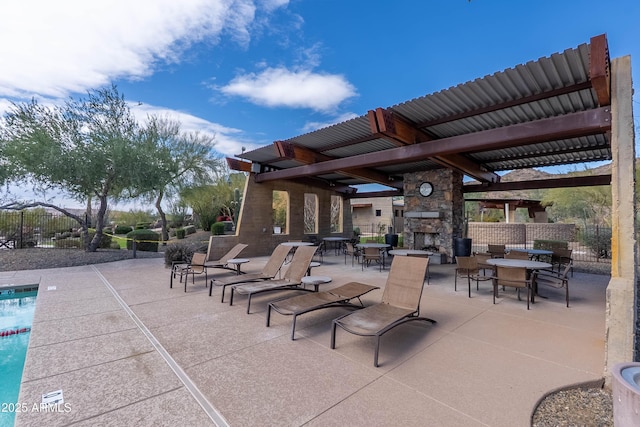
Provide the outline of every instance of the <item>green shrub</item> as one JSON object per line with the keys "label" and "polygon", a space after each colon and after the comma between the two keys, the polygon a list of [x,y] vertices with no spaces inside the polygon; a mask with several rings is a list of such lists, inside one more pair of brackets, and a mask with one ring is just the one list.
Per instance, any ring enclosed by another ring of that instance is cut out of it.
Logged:
{"label": "green shrub", "polygon": [[195,234],[196,232],[197,231],[195,226],[193,225],[186,225],[188,226],[184,226],[183,228],[188,236],[190,234]]}
{"label": "green shrub", "polygon": [[225,231],[225,224],[222,222],[216,222],[211,225],[211,233],[214,235],[224,235]]}
{"label": "green shrub", "polygon": [[[110,228],[104,228],[102,237],[98,247],[103,249],[107,249],[111,247],[112,238],[111,234],[112,232]],[[92,240],[96,232],[96,230],[92,228],[89,228],[88,231],[89,235],[89,239]]]}
{"label": "green shrub", "polygon": [[199,218],[200,222],[200,227],[205,231],[210,231],[210,228],[212,224],[216,222],[216,215],[211,213],[202,213]]}
{"label": "green shrub", "polygon": [[124,225],[117,225],[115,229],[115,233],[113,234],[126,234],[132,231],[134,229],[130,226]]}
{"label": "green shrub", "polygon": [[151,225],[151,223],[149,222],[138,222],[137,224],[136,222],[135,229],[138,230],[145,229],[149,229]]}
{"label": "green shrub", "polygon": [[180,229],[176,229],[175,232],[177,239],[184,239],[186,234],[186,230],[183,228],[178,228]]}
{"label": "green shrub", "polygon": [[611,257],[611,240],[612,234],[610,228],[590,227],[586,227],[584,231],[580,236],[580,240],[585,246],[589,247],[598,258],[604,258],[606,259]]}
{"label": "green shrub", "polygon": [[157,252],[160,238],[159,234],[151,230],[145,229],[137,229],[130,232],[126,234],[127,240],[127,249],[133,249],[133,242],[132,240],[136,239],[136,249],[140,251]]}
{"label": "green shrub", "polygon": [[534,249],[550,250],[557,249],[568,249],[568,244],[566,241],[550,240],[544,240],[540,239],[538,240],[534,240]]}
{"label": "green shrub", "polygon": [[165,265],[170,267],[174,262],[188,262],[191,258],[194,252],[196,252],[198,249],[196,245],[185,243],[176,243],[167,245],[164,252]]}

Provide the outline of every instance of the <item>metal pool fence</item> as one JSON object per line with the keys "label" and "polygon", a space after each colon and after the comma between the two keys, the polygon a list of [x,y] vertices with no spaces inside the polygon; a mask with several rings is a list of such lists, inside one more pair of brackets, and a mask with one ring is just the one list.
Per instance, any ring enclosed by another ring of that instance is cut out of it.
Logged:
{"label": "metal pool fence", "polygon": [[67,233],[71,233],[79,227],[78,222],[64,215],[45,212],[41,210],[25,210],[21,211],[0,211],[0,249],[12,249],[34,247],[53,247],[57,236]]}

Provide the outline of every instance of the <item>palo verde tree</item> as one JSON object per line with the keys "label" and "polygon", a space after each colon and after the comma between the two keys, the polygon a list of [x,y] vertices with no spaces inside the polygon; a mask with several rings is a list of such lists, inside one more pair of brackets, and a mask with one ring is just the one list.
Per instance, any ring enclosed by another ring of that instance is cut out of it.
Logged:
{"label": "palo verde tree", "polygon": [[0,164],[12,165],[6,181],[32,182],[38,188],[60,190],[82,203],[90,199],[98,201],[94,238],[90,240],[86,218],[78,216],[61,207],[43,202],[14,201],[1,207],[8,209],[22,209],[35,206],[44,206],[53,208],[77,221],[84,232],[86,251],[96,251],[101,241],[108,198],[122,198],[143,181],[141,177],[146,171],[144,145],[139,143],[141,131],[122,95],[114,86],[89,92],[85,98],[67,100],[63,105],[50,107],[41,105],[35,99],[27,103],[13,104],[9,112],[5,114],[0,125]]}
{"label": "palo verde tree", "polygon": [[200,224],[203,229],[208,230],[211,223],[215,222],[218,216],[228,216],[232,218],[234,222],[237,221],[237,216],[239,208],[241,204],[241,195],[243,194],[246,178],[243,173],[234,173],[230,174],[224,168],[211,184],[188,187],[183,189],[180,194],[181,201],[190,206],[193,212],[200,220]]}
{"label": "palo verde tree", "polygon": [[164,242],[169,239],[166,215],[162,207],[163,198],[176,196],[183,189],[190,186],[199,186],[214,181],[218,171],[221,167],[220,160],[215,156],[213,136],[197,132],[182,132],[179,122],[164,117],[150,116],[142,134],[142,143],[146,148],[148,173],[141,176],[142,181],[136,184],[134,189],[145,192],[142,197],[149,200],[153,199],[162,223],[162,234]]}

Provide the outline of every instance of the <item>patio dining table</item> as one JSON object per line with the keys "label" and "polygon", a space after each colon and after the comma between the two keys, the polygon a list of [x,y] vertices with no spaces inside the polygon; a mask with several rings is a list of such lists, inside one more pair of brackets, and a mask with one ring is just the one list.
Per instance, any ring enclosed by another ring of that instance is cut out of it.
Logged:
{"label": "patio dining table", "polygon": [[420,256],[425,256],[425,257],[433,255],[435,253],[431,252],[422,250],[414,249],[395,249],[388,251],[389,254],[395,256],[407,256],[411,255]]}
{"label": "patio dining table", "polygon": [[549,263],[538,261],[522,259],[489,258],[485,261],[487,264],[492,265],[506,267],[514,267],[525,268],[528,270],[535,270],[546,269],[551,268],[552,265]]}

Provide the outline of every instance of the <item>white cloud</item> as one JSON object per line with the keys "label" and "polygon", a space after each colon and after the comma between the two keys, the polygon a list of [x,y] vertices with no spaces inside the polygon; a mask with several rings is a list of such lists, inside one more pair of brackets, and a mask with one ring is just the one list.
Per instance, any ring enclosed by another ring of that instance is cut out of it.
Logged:
{"label": "white cloud", "polygon": [[287,6],[289,4],[289,0],[261,0],[261,2],[263,6],[267,11],[271,11],[281,7]]}
{"label": "white cloud", "polygon": [[352,119],[359,117],[356,113],[348,112],[340,115],[329,121],[319,122],[308,122],[303,126],[302,131],[306,133],[310,132],[336,124]]}
{"label": "white cloud", "polygon": [[248,28],[254,19],[255,7],[252,0],[121,0],[99,1],[71,0],[56,2],[45,0],[22,0],[18,2],[2,2],[0,8],[0,56],[2,63],[0,70],[0,94],[8,97],[29,98],[34,95],[63,97],[72,92],[81,92],[104,85],[118,78],[140,78],[151,74],[155,60],[171,61],[177,59],[181,49],[198,40],[216,41],[224,32],[240,43],[247,43],[250,38]]}
{"label": "white cloud", "polygon": [[340,103],[356,94],[355,88],[343,76],[320,73],[316,73],[306,69],[292,71],[283,67],[268,68],[257,74],[253,73],[237,76],[228,84],[219,89],[227,95],[234,95],[244,97],[257,104],[272,107],[309,108],[316,111],[329,112],[337,107]]}

